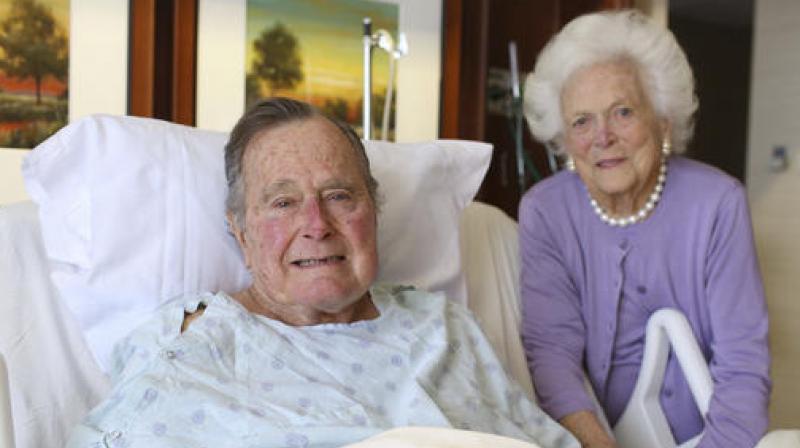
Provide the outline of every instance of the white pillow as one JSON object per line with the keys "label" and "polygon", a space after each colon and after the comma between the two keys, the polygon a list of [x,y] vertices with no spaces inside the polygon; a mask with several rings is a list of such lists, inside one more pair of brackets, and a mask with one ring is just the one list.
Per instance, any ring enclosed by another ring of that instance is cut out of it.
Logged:
{"label": "white pillow", "polygon": [[[105,371],[113,344],[148,317],[149,313],[165,300],[187,292],[211,290],[237,291],[251,282],[234,239],[227,232],[224,219],[225,183],[223,149],[228,135],[151,119],[98,115],[82,119],[66,127],[34,149],[22,164],[27,191],[39,207],[43,237],[55,284],[67,306],[74,313],[98,362]],[[365,146],[385,201],[378,225],[379,282],[410,284],[427,289],[444,291],[452,300],[466,302],[466,286],[460,263],[458,222],[461,210],[472,200],[486,172],[491,156],[490,144],[459,141],[438,141],[416,144],[397,144],[370,141]]]}

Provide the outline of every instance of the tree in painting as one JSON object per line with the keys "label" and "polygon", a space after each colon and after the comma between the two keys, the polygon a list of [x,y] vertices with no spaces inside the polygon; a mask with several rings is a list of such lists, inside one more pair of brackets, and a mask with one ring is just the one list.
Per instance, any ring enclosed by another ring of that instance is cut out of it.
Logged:
{"label": "tree in painting", "polygon": [[34,0],[15,0],[12,4],[7,18],[0,23],[0,46],[5,54],[5,58],[0,60],[0,67],[8,76],[21,79],[30,77],[34,79],[36,88],[36,105],[41,104],[41,86],[43,80],[48,74],[64,81],[67,71],[67,40],[65,34],[47,8]]}
{"label": "tree in painting", "polygon": [[252,68],[252,73],[269,84],[271,97],[278,89],[291,89],[303,80],[302,62],[298,40],[282,23],[277,23],[274,27],[264,30],[258,39],[254,41],[255,57]]}
{"label": "tree in painting", "polygon": [[321,107],[321,111],[326,115],[337,119],[346,122],[348,119],[348,104],[346,100],[342,98],[335,98],[331,99],[325,99],[323,106]]}

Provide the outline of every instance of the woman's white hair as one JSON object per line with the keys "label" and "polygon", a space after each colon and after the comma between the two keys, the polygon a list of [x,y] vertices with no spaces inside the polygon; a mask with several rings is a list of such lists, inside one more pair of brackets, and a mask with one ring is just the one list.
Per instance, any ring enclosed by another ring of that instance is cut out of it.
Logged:
{"label": "woman's white hair", "polygon": [[670,31],[654,23],[642,13],[634,10],[594,13],[581,16],[573,20],[551,39],[539,55],[534,70],[527,78],[525,88],[525,114],[531,131],[535,138],[557,152],[562,152],[563,130],[560,95],[565,83],[576,70],[599,63],[618,60],[631,62],[636,66],[645,91],[658,117],[669,121],[671,128],[670,140],[674,151],[683,152],[692,136],[694,124],[693,116],[699,104],[695,95],[693,74],[683,51]]}

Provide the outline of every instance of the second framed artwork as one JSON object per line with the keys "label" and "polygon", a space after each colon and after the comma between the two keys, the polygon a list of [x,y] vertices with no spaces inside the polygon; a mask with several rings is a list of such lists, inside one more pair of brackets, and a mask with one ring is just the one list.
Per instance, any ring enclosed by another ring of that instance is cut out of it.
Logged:
{"label": "second framed artwork", "polygon": [[[362,21],[365,16],[372,18],[373,30],[385,28],[397,44],[400,32],[405,35],[408,52],[396,62],[394,137],[396,141],[433,140],[438,136],[442,0],[199,0],[198,22],[196,124],[200,128],[228,131],[249,104],[261,97],[273,95],[289,96],[310,102],[328,113],[344,119],[358,127],[361,115],[362,87]],[[388,80],[388,55],[376,49],[373,53],[373,108],[381,108]]]}

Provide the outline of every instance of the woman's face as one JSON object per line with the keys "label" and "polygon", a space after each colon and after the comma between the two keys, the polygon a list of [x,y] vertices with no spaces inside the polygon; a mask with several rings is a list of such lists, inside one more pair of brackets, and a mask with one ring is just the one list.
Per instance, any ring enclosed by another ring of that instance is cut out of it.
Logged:
{"label": "woman's face", "polygon": [[657,118],[645,93],[634,64],[623,61],[596,64],[576,71],[567,81],[561,95],[562,115],[564,123],[564,145],[567,152],[574,160],[577,172],[593,197],[607,210],[615,214],[632,213],[645,203],[657,179],[661,153],[660,149],[662,140],[667,131],[667,123]]}

